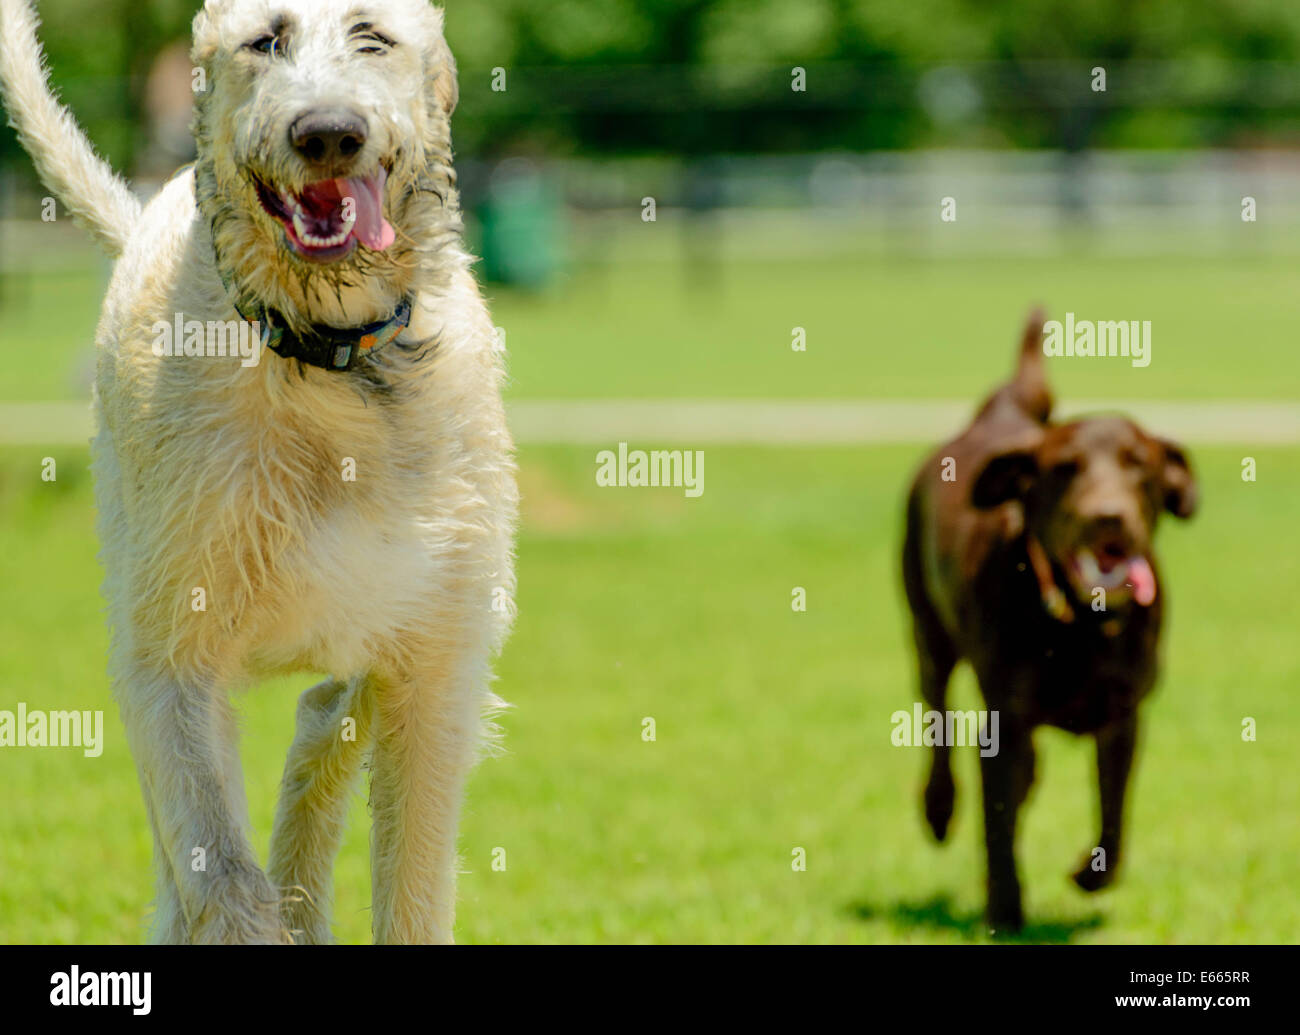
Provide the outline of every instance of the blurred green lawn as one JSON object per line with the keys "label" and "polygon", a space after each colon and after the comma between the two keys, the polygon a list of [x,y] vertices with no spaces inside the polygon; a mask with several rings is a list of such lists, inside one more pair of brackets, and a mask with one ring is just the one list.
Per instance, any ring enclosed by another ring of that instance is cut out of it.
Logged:
{"label": "blurred green lawn", "polygon": [[[507,751],[476,771],[462,831],[461,941],[966,941],[983,939],[976,758],[961,754],[955,841],[941,850],[928,843],[917,808],[925,753],[889,746],[890,714],[916,699],[895,563],[902,489],[923,448],[735,449],[708,446],[706,494],[689,501],[677,490],[597,491],[591,449],[524,448],[519,622],[499,667]],[[1093,259],[816,262],[731,265],[704,283],[671,266],[631,265],[577,277],[540,297],[494,289],[494,316],[507,330],[515,397],[975,397],[1007,372],[1020,322],[1031,301],[1088,316],[1154,320],[1154,364],[1143,371],[1115,362],[1055,364],[1052,377],[1065,398],[1298,398],[1293,329],[1300,316],[1294,269],[1248,259]],[[1148,707],[1124,879],[1115,890],[1087,899],[1065,877],[1095,836],[1095,786],[1088,744],[1048,730],[1039,734],[1041,782],[1027,811],[1021,850],[1032,941],[1293,942],[1300,927],[1300,787],[1294,779],[1300,654],[1295,645],[1295,493],[1300,450],[1256,448],[1258,483],[1240,481],[1241,448],[1196,448],[1205,510],[1191,525],[1167,524],[1160,539],[1173,610],[1162,689]],[[73,751],[0,749],[0,942],[135,942],[152,889],[147,824],[108,684],[85,450],[7,447],[0,462],[0,707],[105,709],[108,748],[93,761]],[[0,401],[81,398],[102,273],[8,279],[0,322]],[[243,698],[247,782],[259,850],[264,853],[296,696],[312,678],[272,683]],[[360,797],[337,872],[336,930],[344,942],[369,939],[367,821]],[[954,707],[977,707],[972,681],[962,674]],[[808,329],[808,353],[790,352],[792,327]],[[41,482],[39,459],[59,459],[58,481]],[[792,587],[808,589],[808,613],[790,611]],[[1242,717],[1258,720],[1258,742],[1240,741]],[[645,716],[657,720],[657,742],[640,740]],[[791,871],[794,848],[807,850],[807,872]],[[506,849],[507,870],[490,869],[495,847]]]}
{"label": "blurred green lawn", "polygon": [[[500,666],[500,691],[516,706],[504,716],[506,754],[483,763],[473,779],[464,826],[459,938],[465,942],[966,941],[983,939],[976,758],[962,751],[955,842],[940,850],[926,841],[917,806],[925,753],[889,746],[890,713],[915,699],[895,570],[899,491],[918,451],[892,447],[812,450],[709,449],[705,496],[687,501],[678,490],[598,491],[589,450],[524,449],[519,623]],[[1300,737],[1292,596],[1300,572],[1292,541],[1297,452],[1259,449],[1260,481],[1241,483],[1238,450],[1197,450],[1206,504],[1196,523],[1161,529],[1172,617],[1164,682],[1149,706],[1133,804],[1126,874],[1117,888],[1091,900],[1075,890],[1065,875],[1094,838],[1094,788],[1088,743],[1040,731],[1041,782],[1027,811],[1021,851],[1032,940],[1135,942],[1293,941],[1300,926],[1300,835],[1294,745]],[[83,452],[61,450],[58,482],[39,481],[40,450],[8,450],[0,466],[0,703],[106,710],[107,750],[96,760],[68,750],[6,750],[0,759],[6,784],[0,838],[0,942],[133,942],[151,891],[147,829],[132,765],[106,684],[90,488]],[[244,696],[246,774],[259,849],[263,853],[301,677]],[[365,807],[359,798],[337,873],[337,933],[346,942],[369,937]],[[963,675],[954,707],[976,707],[972,683]],[[1239,724],[1247,714],[1258,721],[1259,741],[1242,743]],[[791,587],[807,588],[808,613],[790,611]],[[656,719],[657,741],[641,741],[642,718]],[[791,871],[794,848],[807,850],[807,872]],[[494,848],[506,849],[506,871],[490,869]]]}

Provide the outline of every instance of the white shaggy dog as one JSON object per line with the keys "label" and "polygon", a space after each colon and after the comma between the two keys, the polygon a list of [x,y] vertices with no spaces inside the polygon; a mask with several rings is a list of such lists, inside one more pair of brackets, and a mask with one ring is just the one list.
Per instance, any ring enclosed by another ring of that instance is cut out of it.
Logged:
{"label": "white shaggy dog", "polygon": [[[27,0],[0,0],[0,72],[9,113],[46,184],[118,260],[99,324],[94,473],[112,637],[111,673],[154,832],[158,882],[155,939],[172,943],[328,942],[333,859],[362,762],[371,757],[373,938],[380,943],[452,939],[456,826],[462,791],[493,705],[489,667],[513,614],[512,538],[517,506],[512,447],[501,405],[502,356],[462,248],[448,125],[458,92],[439,10],[420,0],[209,0],[194,21],[197,162],[142,209],[50,94]],[[300,669],[334,674],[301,696],[265,873],[251,847],[230,693],[264,676]],[[256,325],[269,347],[256,364],[213,348],[211,327],[234,333],[241,319]],[[159,345],[171,326],[184,330],[185,344]]]}

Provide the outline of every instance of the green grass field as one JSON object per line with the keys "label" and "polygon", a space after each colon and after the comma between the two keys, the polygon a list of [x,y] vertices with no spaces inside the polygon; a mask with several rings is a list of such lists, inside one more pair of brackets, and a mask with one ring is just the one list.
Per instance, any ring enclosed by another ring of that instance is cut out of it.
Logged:
{"label": "green grass field", "polygon": [[[955,842],[941,850],[927,843],[916,807],[925,753],[889,745],[889,714],[915,699],[894,570],[899,486],[915,456],[908,448],[836,450],[710,450],[708,491],[696,501],[666,489],[647,497],[595,489],[589,450],[525,450],[519,625],[500,666],[500,691],[516,706],[504,717],[506,753],[477,770],[465,818],[459,938],[468,941],[978,941],[981,874],[975,758],[962,754]],[[1264,478],[1250,486],[1239,481],[1235,451],[1199,451],[1207,507],[1196,524],[1162,529],[1173,611],[1163,686],[1150,705],[1132,812],[1128,870],[1118,888],[1089,900],[1064,876],[1095,835],[1088,745],[1046,730],[1038,734],[1042,780],[1027,812],[1021,850],[1033,940],[1203,942],[1292,941],[1300,927],[1300,833],[1293,747],[1300,735],[1293,691],[1300,681],[1289,598],[1300,571],[1290,549],[1297,457],[1292,451],[1259,451]],[[0,519],[9,548],[0,559],[0,662],[6,706],[106,709],[108,746],[99,760],[62,750],[7,750],[0,869],[0,941],[135,941],[150,888],[147,830],[132,765],[105,684],[89,487],[81,453],[62,454],[57,488],[36,479],[39,454],[11,452],[0,468]],[[247,779],[260,851],[265,851],[277,781],[303,679],[266,686],[243,698]],[[337,933],[346,942],[368,937],[366,819],[360,799],[337,873]],[[961,680],[954,706],[977,707],[969,679]],[[807,588],[808,612],[790,610],[791,587]],[[1255,717],[1259,741],[1241,742],[1240,720]],[[642,742],[641,721],[654,717],[658,740]],[[807,850],[807,872],[790,868],[796,846]],[[506,849],[506,871],[490,869],[495,847]]]}
{"label": "green grass field", "polygon": [[[475,771],[463,826],[458,939],[468,942],[956,942],[984,940],[976,757],[959,753],[957,818],[949,846],[929,844],[918,810],[925,752],[890,746],[890,714],[916,700],[895,559],[903,486],[922,448],[735,449],[707,446],[707,491],[695,501],[672,489],[616,492],[596,488],[591,449],[523,448],[519,620],[499,666],[506,751]],[[1296,398],[1300,377],[1290,338],[1300,307],[1288,268],[1183,260],[1133,265],[1058,260],[837,265],[728,268],[714,302],[670,268],[622,268],[533,299],[499,291],[494,314],[508,332],[517,397],[972,397],[1003,375],[1027,303],[1157,321],[1153,367],[1058,367],[1064,395],[1183,398]],[[1295,645],[1295,505],[1300,449],[1258,448],[1259,481],[1241,482],[1241,448],[1195,449],[1205,505],[1192,524],[1166,523],[1158,540],[1172,604],[1163,683],[1147,710],[1122,881],[1098,897],[1083,896],[1065,876],[1096,836],[1090,745],[1050,730],[1038,733],[1040,781],[1025,814],[1020,854],[1032,942],[1294,942],[1300,927],[1300,787],[1294,778],[1300,655]],[[0,942],[136,942],[152,888],[146,820],[107,682],[91,491],[84,450],[8,447],[0,461],[0,707],[104,709],[108,746],[97,760],[74,751],[0,749]],[[0,400],[76,398],[82,322],[94,324],[96,275],[30,282],[30,314],[0,323],[0,350],[29,360],[0,366]],[[302,676],[242,697],[246,775],[258,849],[263,853]],[[369,940],[367,822],[361,797],[337,869],[336,930],[342,942]],[[67,304],[67,325],[46,337],[34,315],[76,285],[91,297]],[[953,707],[978,707],[972,679],[961,673]],[[810,351],[791,354],[789,332],[807,326]],[[40,481],[40,458],[58,458],[58,481]],[[790,610],[794,586],[808,590],[808,612]],[[1258,741],[1241,741],[1244,716],[1258,721]],[[642,741],[643,718],[655,718],[658,739]],[[791,870],[794,849],[806,850],[807,872]],[[506,870],[491,869],[493,849],[505,848]]]}

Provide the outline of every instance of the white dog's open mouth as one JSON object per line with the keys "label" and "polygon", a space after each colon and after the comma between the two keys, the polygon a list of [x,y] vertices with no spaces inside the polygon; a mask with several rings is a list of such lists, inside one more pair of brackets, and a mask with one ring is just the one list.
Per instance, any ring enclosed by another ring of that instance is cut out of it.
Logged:
{"label": "white dog's open mouth", "polygon": [[364,178],[332,179],[310,184],[299,193],[274,188],[259,179],[254,180],[262,207],[284,227],[287,240],[296,253],[311,260],[324,262],[335,261],[351,253],[358,243],[374,251],[383,251],[394,243],[396,233],[383,214],[383,196],[388,172],[381,166],[376,173]]}

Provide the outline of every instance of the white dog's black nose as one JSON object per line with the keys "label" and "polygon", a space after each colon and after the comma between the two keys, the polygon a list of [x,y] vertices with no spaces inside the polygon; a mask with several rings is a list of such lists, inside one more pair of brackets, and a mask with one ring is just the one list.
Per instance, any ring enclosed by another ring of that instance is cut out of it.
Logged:
{"label": "white dog's black nose", "polygon": [[354,112],[343,109],[316,109],[304,113],[293,122],[289,130],[290,141],[295,151],[311,164],[322,166],[337,165],[351,160],[365,145],[368,135],[368,126],[366,120]]}

